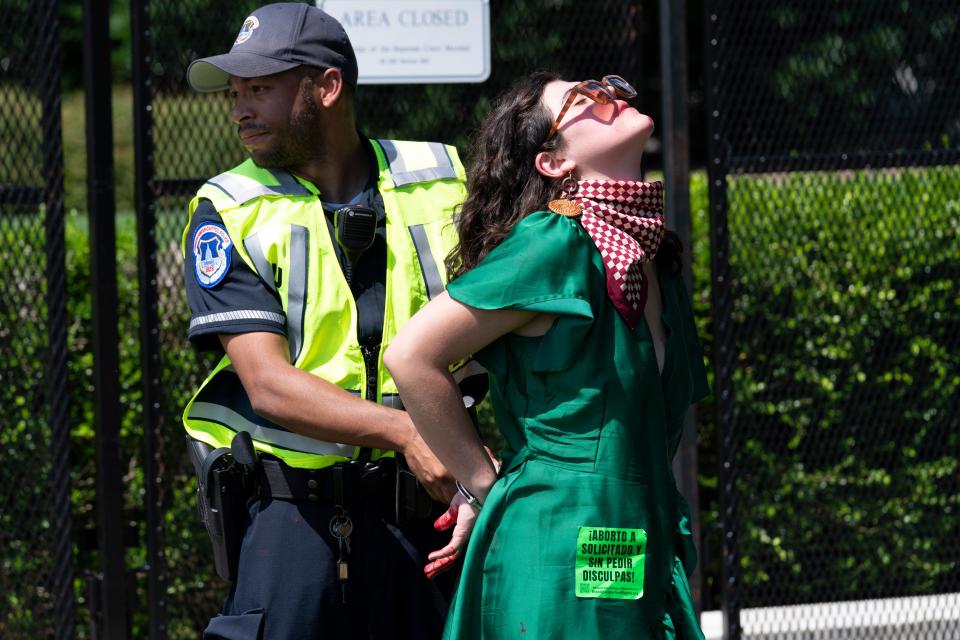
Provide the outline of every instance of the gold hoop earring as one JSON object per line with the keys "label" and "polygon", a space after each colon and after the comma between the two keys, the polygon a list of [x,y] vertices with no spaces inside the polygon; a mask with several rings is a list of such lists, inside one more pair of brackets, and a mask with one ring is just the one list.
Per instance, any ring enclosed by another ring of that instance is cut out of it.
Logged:
{"label": "gold hoop earring", "polygon": [[561,184],[562,194],[561,198],[549,201],[548,205],[548,209],[553,212],[566,217],[575,217],[581,215],[583,210],[581,205],[571,199],[576,193],[579,186],[577,181],[572,175],[572,171],[564,177]]}

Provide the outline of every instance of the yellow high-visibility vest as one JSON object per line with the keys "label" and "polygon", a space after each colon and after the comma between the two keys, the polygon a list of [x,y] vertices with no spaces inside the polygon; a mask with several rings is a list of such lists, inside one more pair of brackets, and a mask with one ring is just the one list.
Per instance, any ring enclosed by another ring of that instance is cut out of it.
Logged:
{"label": "yellow high-visibility vest", "polygon": [[[205,183],[190,204],[191,218],[201,199],[211,200],[240,256],[281,299],[292,364],[363,398],[390,406],[399,406],[396,386],[381,357],[400,327],[446,285],[445,258],[457,240],[452,215],[466,195],[464,170],[454,147],[438,143],[377,140],[372,142],[379,168],[378,188],[386,211],[387,266],[382,341],[378,359],[376,384],[369,381],[357,334],[357,307],[334,249],[317,188],[287,172],[260,168],[251,159]],[[249,431],[256,449],[275,455],[293,467],[320,468],[358,457],[361,447],[315,439],[292,432],[256,414],[226,354],[184,408],[183,423],[189,435],[215,448],[229,446],[236,432]],[[220,313],[193,320],[216,322]],[[239,319],[244,311],[227,311],[230,318]],[[394,453],[374,450],[373,459]],[[251,318],[263,316],[264,311],[250,310]],[[186,229],[182,240],[186,252]]]}

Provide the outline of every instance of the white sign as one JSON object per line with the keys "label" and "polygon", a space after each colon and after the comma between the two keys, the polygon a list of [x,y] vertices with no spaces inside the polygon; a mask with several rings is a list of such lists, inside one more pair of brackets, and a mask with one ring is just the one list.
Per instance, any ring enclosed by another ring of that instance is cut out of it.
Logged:
{"label": "white sign", "polygon": [[317,6],[341,22],[349,36],[358,60],[360,84],[481,83],[490,76],[490,47],[489,0],[317,0]]}

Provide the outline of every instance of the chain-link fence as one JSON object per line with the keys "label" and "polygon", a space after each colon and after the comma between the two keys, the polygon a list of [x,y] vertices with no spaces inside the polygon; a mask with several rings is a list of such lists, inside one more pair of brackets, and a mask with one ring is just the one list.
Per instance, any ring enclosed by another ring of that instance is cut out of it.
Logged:
{"label": "chain-link fence", "polygon": [[[960,68],[952,61],[960,47],[960,10],[947,0],[838,3],[831,0],[711,0],[705,13],[713,302],[704,295],[708,271],[703,260],[694,262],[695,304],[707,350],[715,365],[717,421],[701,414],[705,532],[705,596],[710,607],[723,595],[734,633],[741,608],[748,637],[790,638],[849,637],[954,637],[960,634],[960,573],[958,405],[960,397],[960,272]],[[0,638],[68,637],[88,634],[90,602],[74,570],[94,567],[92,422],[89,409],[91,354],[86,269],[65,274],[58,84],[57,3],[8,0],[0,19],[0,260],[9,276],[0,295],[0,383],[4,420],[0,435],[0,560]],[[211,364],[188,347],[180,249],[187,202],[201,182],[245,158],[229,119],[227,96],[194,94],[183,83],[190,60],[226,50],[257,0],[139,0],[132,4],[137,236],[120,226],[120,358],[123,460],[128,462],[124,520],[129,522],[133,637],[194,638],[223,601],[226,585],[216,578],[194,504],[195,481],[183,450],[182,407]],[[528,71],[550,67],[574,79],[616,72],[636,82],[643,110],[658,114],[656,6],[653,1],[491,0],[492,76],[482,85],[360,86],[357,122],[367,136],[452,141],[468,156],[470,131],[500,90]],[[780,606],[938,594],[937,601],[905,599],[884,628],[836,631],[843,608],[778,609]],[[80,532],[70,536],[67,389],[72,390],[73,508]],[[694,220],[694,257],[706,255],[706,226]],[[940,623],[903,625],[931,606],[937,607]],[[86,265],[85,238],[74,239],[75,265]],[[720,479],[714,490],[714,447],[719,450]],[[698,4],[690,3],[691,23],[699,23]]]}
{"label": "chain-link fence", "polygon": [[707,38],[711,200],[713,222],[715,358],[721,452],[725,597],[731,609],[947,593],[945,620],[923,622],[919,600],[871,631],[846,629],[836,607],[805,610],[813,619],[792,626],[774,613],[743,629],[746,637],[821,637],[832,628],[838,637],[889,638],[957,637],[960,633],[960,325],[960,67],[960,16],[955,1],[865,2],[740,0],[709,3]]}
{"label": "chain-link fence", "polygon": [[0,289],[0,461],[0,638],[72,637],[74,624],[68,450],[66,337],[68,329],[64,240],[63,177],[60,116],[58,20],[56,1],[6,3],[0,17],[0,163],[0,260],[5,276]]}

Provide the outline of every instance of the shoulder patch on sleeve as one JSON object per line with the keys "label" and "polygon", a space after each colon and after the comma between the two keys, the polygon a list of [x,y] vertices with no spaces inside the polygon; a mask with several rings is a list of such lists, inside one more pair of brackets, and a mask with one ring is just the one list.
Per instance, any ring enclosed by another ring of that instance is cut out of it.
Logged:
{"label": "shoulder patch on sleeve", "polygon": [[195,274],[198,284],[204,288],[211,288],[221,282],[230,269],[232,241],[224,226],[207,222],[198,226],[194,232],[192,243],[195,266]]}

